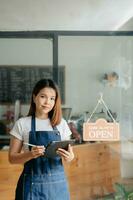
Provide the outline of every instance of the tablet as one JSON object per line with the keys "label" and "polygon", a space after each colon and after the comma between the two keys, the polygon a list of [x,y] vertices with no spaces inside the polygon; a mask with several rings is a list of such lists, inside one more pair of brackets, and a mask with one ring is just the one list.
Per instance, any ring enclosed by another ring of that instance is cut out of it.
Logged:
{"label": "tablet", "polygon": [[75,141],[74,139],[70,139],[72,140],[57,141],[53,141],[47,145],[44,156],[48,158],[55,158],[53,157],[58,156],[56,152],[58,148],[62,148],[66,150],[68,150],[68,146],[69,144],[74,145]]}

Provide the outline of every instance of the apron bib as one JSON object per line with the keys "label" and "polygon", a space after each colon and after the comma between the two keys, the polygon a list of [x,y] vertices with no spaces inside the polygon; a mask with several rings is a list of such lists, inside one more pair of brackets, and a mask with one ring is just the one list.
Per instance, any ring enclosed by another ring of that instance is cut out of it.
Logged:
{"label": "apron bib", "polygon": [[[23,172],[22,173],[19,179],[16,190],[16,196],[15,200],[70,200],[67,182],[66,177],[64,172],[64,168],[62,164],[62,161],[60,156],[56,156],[55,158],[46,158],[45,156],[41,156],[39,157],[31,160],[25,163]],[[37,145],[42,145],[46,146],[49,142],[54,141],[60,141],[61,139],[60,134],[56,127],[53,128],[53,131],[36,131],[35,122],[35,118],[33,115],[31,122],[31,130],[29,134],[29,143]]]}

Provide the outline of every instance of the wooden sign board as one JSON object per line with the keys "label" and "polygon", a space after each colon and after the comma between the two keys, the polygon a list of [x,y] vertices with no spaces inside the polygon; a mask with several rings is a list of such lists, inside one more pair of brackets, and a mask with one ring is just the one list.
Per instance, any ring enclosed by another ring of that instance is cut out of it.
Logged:
{"label": "wooden sign board", "polygon": [[120,138],[119,127],[119,123],[115,122],[107,122],[105,119],[101,118],[99,119],[94,123],[89,122],[85,122],[83,125],[83,140],[86,141],[118,141]]}

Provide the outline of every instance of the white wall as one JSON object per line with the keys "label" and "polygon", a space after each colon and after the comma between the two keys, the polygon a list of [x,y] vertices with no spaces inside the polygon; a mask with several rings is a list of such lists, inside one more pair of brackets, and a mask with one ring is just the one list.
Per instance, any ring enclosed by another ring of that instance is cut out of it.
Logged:
{"label": "white wall", "polygon": [[0,64],[3,65],[20,65],[18,64],[26,65],[48,65],[52,65],[53,61],[52,60],[52,49],[53,49],[52,45],[52,41],[47,39],[0,39]]}
{"label": "white wall", "polygon": [[[127,71],[129,66],[132,70],[133,61],[131,53],[133,46],[133,38],[109,37],[69,37],[62,37],[59,41],[59,65],[66,65],[66,81],[68,85],[66,88],[67,92],[66,96],[66,100],[67,104],[71,105],[74,113],[80,111],[78,112],[91,111],[95,106],[100,92],[103,92],[105,101],[111,110],[120,113],[121,104],[125,104],[125,100],[129,95],[128,104],[132,103],[132,87],[126,90],[121,87],[112,87],[104,86],[101,81],[103,74],[114,71],[118,73],[121,77],[123,72]],[[126,46],[125,44],[131,44]]]}

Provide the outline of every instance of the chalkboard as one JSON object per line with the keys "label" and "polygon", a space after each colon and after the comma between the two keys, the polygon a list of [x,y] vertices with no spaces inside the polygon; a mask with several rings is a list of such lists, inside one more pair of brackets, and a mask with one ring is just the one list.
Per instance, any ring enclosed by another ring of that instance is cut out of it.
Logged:
{"label": "chalkboard", "polygon": [[[0,66],[0,103],[14,103],[17,99],[21,101],[21,103],[25,104],[29,104],[30,102],[32,90],[34,86],[37,81],[43,78],[53,78],[53,70],[52,66]],[[65,101],[65,68],[64,66],[60,66],[59,69],[59,79],[58,86],[60,91],[62,102],[63,104]]]}

